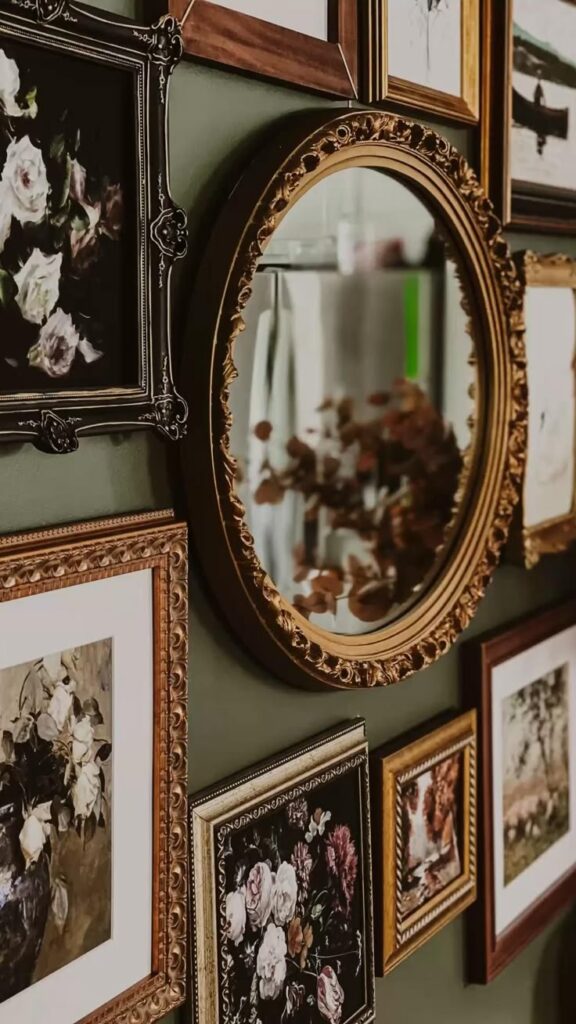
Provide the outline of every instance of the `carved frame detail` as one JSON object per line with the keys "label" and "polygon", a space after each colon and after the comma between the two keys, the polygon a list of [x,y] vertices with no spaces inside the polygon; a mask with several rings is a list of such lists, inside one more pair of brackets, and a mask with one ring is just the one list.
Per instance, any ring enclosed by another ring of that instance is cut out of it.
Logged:
{"label": "carved frame detail", "polygon": [[186,215],[170,198],[167,155],[168,92],[171,75],[184,50],[179,22],[167,14],[150,27],[100,12],[71,0],[0,0],[0,39],[25,39],[30,44],[38,43],[58,54],[70,54],[124,69],[134,77],[135,192],[137,197],[138,281],[138,304],[134,311],[138,350],[138,381],[131,386],[25,394],[6,392],[0,397],[0,441],[30,441],[44,452],[60,454],[76,451],[80,435],[153,426],[167,439],[179,439],[186,430],[187,406],[175,387],[172,371],[170,324],[170,297],[173,262],[186,254]]}
{"label": "carved frame detail", "polygon": [[184,1002],[186,989],[187,882],[187,653],[188,619],[187,576],[188,561],[186,525],[175,522],[171,512],[128,515],[0,538],[0,603],[131,572],[152,570],[154,582],[154,639],[155,647],[153,864],[152,963],[150,976],[84,1018],[81,1024],[151,1024]]}
{"label": "carved frame detail", "polygon": [[[522,288],[499,222],[472,169],[458,152],[434,131],[396,115],[371,111],[349,112],[325,124],[323,113],[310,114],[290,123],[274,145],[263,152],[240,181],[216,225],[197,284],[191,324],[204,343],[188,347],[183,375],[196,412],[183,455],[193,533],[208,579],[225,598],[221,606],[241,639],[265,665],[295,684],[346,688],[379,686],[394,683],[429,665],[447,650],[470,621],[493,573],[508,530],[523,473],[526,436],[526,385]],[[436,578],[408,613],[380,631],[360,637],[342,637],[310,625],[281,595],[259,561],[235,486],[236,464],[230,449],[230,388],[236,376],[233,351],[244,326],[243,315],[258,262],[280,219],[306,189],[341,166],[380,166],[411,187],[433,206],[459,257],[460,270],[469,281],[469,298],[478,341],[476,443],[466,457],[451,545]]]}

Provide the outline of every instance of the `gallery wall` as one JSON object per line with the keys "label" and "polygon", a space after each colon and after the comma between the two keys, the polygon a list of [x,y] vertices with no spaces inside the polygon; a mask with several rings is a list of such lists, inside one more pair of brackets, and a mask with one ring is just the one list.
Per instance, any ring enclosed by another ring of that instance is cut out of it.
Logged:
{"label": "gallery wall", "polygon": [[[192,553],[190,661],[190,787],[193,791],[356,714],[366,718],[369,743],[377,745],[459,702],[459,644],[430,669],[387,691],[347,693],[312,693],[295,691],[273,678],[240,649],[209,602]],[[171,98],[170,125],[173,195],[188,212],[191,232],[189,259],[178,268],[176,296],[176,343],[195,345],[182,329],[192,276],[213,216],[243,165],[280,117],[306,108],[339,106],[298,91],[257,82],[185,62],[176,72]],[[444,930],[377,987],[378,1024],[394,1021],[446,1024],[572,1024],[576,1018],[576,998],[571,977],[576,955],[576,915],[564,915],[524,952],[489,988],[464,987],[464,924],[461,919]],[[61,458],[48,457],[29,446],[3,446],[0,452],[0,533],[111,514],[180,504],[178,455],[148,433],[83,439],[78,453]],[[465,639],[574,592],[576,554],[545,561],[529,573],[504,564],[499,570]],[[559,249],[576,256],[576,240],[510,236],[512,248]],[[96,6],[121,14],[146,18],[146,5],[130,0],[101,0]],[[464,153],[472,157],[472,135],[460,130],[444,132]],[[194,475],[192,462],[184,470]],[[166,1019],[175,1024],[176,1014]]]}

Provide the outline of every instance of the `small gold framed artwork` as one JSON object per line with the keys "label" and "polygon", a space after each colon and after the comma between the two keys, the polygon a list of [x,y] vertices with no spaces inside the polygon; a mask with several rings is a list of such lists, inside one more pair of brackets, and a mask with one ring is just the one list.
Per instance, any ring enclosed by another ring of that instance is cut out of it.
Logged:
{"label": "small gold framed artwork", "polygon": [[424,112],[430,116],[464,123],[476,123],[479,119],[480,85],[480,0],[369,0],[367,21],[368,59],[365,82],[369,102],[385,101]]}
{"label": "small gold framed artwork", "polygon": [[376,810],[375,828],[376,973],[385,976],[476,900],[476,757],[477,741],[476,712],[472,711],[460,716],[446,715],[372,754],[372,788]]}
{"label": "small gold framed artwork", "polygon": [[527,454],[520,512],[521,521],[511,542],[511,552],[514,559],[531,568],[545,555],[564,551],[576,537],[576,484],[575,461],[576,435],[576,261],[562,254],[541,254],[523,250],[515,255],[524,292],[529,416]]}

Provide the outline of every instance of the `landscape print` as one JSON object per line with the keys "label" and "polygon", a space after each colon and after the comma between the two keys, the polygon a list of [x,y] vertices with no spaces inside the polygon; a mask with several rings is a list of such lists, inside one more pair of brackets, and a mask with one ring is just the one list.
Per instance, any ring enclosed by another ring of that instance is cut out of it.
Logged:
{"label": "landscape print", "polygon": [[502,706],[504,769],[503,795],[504,849],[504,884],[509,885],[570,830],[569,807],[569,668],[565,663],[505,699]]}
{"label": "landscape print", "polygon": [[69,388],[122,386],[137,381],[138,336],[136,327],[137,271],[135,182],[136,176],[135,150],[130,128],[134,121],[131,74],[3,37],[0,48],[0,337],[0,392],[60,391]]}
{"label": "landscape print", "polygon": [[511,146],[513,179],[527,183],[575,191],[576,161],[576,5],[570,0],[513,0],[513,120]]}
{"label": "landscape print", "polygon": [[221,963],[223,1020],[228,1024],[340,1024],[355,1020],[368,1001],[365,909],[364,846],[358,768],[311,790],[290,791],[283,800],[272,800],[273,809],[259,808],[219,830],[218,876],[226,882],[220,885],[221,909]]}
{"label": "landscape print", "polygon": [[111,823],[112,641],[106,638],[81,647],[46,655],[26,664],[0,669],[0,1001],[6,1000],[111,938]]}
{"label": "landscape print", "polygon": [[403,841],[402,864],[402,892],[399,909],[402,921],[443,890],[461,875],[461,831],[463,823],[462,792],[462,752],[443,760],[432,768],[404,785],[402,791],[402,831]]}

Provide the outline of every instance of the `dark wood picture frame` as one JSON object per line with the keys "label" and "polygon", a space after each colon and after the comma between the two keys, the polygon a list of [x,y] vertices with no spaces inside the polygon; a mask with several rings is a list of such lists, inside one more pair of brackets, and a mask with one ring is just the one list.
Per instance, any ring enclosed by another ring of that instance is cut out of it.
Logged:
{"label": "dark wood picture frame", "polygon": [[513,0],[484,0],[482,11],[483,62],[479,161],[482,185],[490,197],[504,226],[522,231],[576,235],[576,191],[512,182],[510,170],[512,107],[513,13]]}
{"label": "dark wood picture frame", "polygon": [[134,190],[134,219],[130,218],[136,264],[134,271],[133,349],[134,381],[124,386],[43,389],[28,393],[5,391],[0,394],[0,441],[32,441],[39,449],[52,453],[65,453],[77,449],[79,435],[154,426],[165,438],[176,440],[184,434],[188,408],[174,386],[170,334],[170,285],[173,261],[186,253],[186,215],[171,200],[168,178],[167,153],[167,123],[169,79],[182,53],[181,31],[175,18],[165,16],[152,26],[144,26],[68,0],[0,0],[0,42],[33,45],[56,55],[69,55],[104,68],[120,69],[130,75],[133,94],[133,123],[126,129],[133,134],[135,159]]}
{"label": "dark wood picture frame", "polygon": [[[187,748],[188,558],[186,523],[176,521],[171,509],[113,517],[0,537],[0,605],[9,602],[22,602],[39,595],[61,594],[64,590],[135,574],[150,573],[150,634],[142,639],[151,645],[151,783],[149,796],[151,835],[151,870],[149,880],[151,956],[147,975],[82,1017],[82,1024],[125,1024],[127,1020],[151,1024],[183,1003],[186,991],[187,889]],[[69,974],[66,984],[74,984]]]}
{"label": "dark wood picture frame", "polygon": [[491,674],[493,668],[529,648],[576,624],[576,598],[566,603],[526,617],[503,630],[499,629],[462,645],[462,691],[464,704],[478,712],[479,758],[478,797],[478,828],[479,894],[478,901],[467,913],[468,953],[468,980],[475,984],[488,984],[546,927],[557,913],[576,897],[576,851],[574,857],[574,866],[543,894],[498,937],[495,932],[494,870],[493,852],[492,759],[491,715],[492,711]]}
{"label": "dark wood picture frame", "polygon": [[423,116],[466,125],[478,123],[480,112],[480,0],[462,0],[462,64],[461,73],[462,95],[455,96],[388,74],[387,30],[388,0],[367,0],[364,24],[366,58],[363,88],[368,102],[382,104],[395,108],[422,112]]}
{"label": "dark wood picture frame", "polygon": [[188,55],[235,70],[282,82],[320,93],[352,99],[358,98],[358,41],[358,0],[327,0],[329,40],[321,40],[227,8],[207,0],[156,0],[157,13],[167,10],[181,21],[185,51]]}

